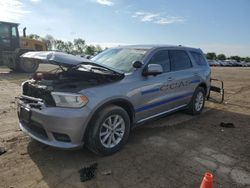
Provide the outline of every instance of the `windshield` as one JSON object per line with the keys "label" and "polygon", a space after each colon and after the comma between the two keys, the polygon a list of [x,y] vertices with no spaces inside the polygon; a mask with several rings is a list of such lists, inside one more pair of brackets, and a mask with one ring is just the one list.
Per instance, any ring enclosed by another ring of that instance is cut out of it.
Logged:
{"label": "windshield", "polygon": [[130,48],[132,49],[126,48],[114,48],[112,49],[108,49],[99,54],[91,59],[93,62],[101,65],[109,67],[112,69],[118,70],[125,73],[131,72],[133,68],[132,63],[135,61],[142,61],[143,58],[147,51],[148,50],[142,49],[136,49]]}

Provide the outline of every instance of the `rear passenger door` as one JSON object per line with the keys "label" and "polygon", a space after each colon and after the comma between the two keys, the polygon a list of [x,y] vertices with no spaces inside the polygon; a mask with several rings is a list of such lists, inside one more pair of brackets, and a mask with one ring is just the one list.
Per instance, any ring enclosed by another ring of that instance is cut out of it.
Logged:
{"label": "rear passenger door", "polygon": [[173,101],[172,102],[172,107],[180,107],[188,104],[190,101],[194,91],[192,85],[195,82],[197,82],[193,79],[195,78],[195,74],[193,70],[193,66],[190,58],[186,50],[169,50],[169,54],[171,69],[171,76],[172,82],[169,87],[175,97]]}

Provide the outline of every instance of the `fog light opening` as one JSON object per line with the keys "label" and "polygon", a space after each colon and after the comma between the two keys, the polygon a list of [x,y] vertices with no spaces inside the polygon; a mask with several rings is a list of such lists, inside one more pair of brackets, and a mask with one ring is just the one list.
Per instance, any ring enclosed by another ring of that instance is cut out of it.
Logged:
{"label": "fog light opening", "polygon": [[54,137],[57,141],[66,142],[71,142],[71,140],[69,136],[65,134],[59,133],[54,133],[53,131],[53,135]]}

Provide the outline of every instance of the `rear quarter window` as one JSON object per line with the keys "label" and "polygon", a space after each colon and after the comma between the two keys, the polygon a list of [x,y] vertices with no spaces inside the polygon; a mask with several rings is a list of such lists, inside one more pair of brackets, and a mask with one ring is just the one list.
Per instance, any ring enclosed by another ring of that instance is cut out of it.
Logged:
{"label": "rear quarter window", "polygon": [[196,64],[200,66],[206,66],[207,64],[207,63],[203,55],[199,53],[195,52],[190,52]]}

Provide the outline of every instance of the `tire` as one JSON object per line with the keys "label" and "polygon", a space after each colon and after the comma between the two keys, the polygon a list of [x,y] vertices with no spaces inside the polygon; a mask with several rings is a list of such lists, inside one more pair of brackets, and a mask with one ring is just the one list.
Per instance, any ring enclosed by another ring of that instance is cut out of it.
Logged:
{"label": "tire", "polygon": [[[130,130],[130,119],[128,113],[122,108],[118,106],[113,105],[107,107],[103,109],[95,115],[94,120],[90,123],[90,127],[88,131],[87,132],[87,142],[86,144],[89,149],[94,152],[98,154],[105,155],[110,155],[120,150],[124,145],[127,141],[129,136]],[[116,130],[115,127],[110,124],[115,124],[115,119],[117,122],[117,126]],[[109,125],[111,126],[106,126]]]}
{"label": "tire", "polygon": [[9,67],[8,68],[12,70],[10,71],[17,72],[18,72],[18,69],[17,68]]}
{"label": "tire", "polygon": [[188,107],[187,112],[192,115],[197,115],[201,113],[204,107],[205,101],[205,91],[202,87],[198,87],[195,91],[193,95],[190,103]]}
{"label": "tire", "polygon": [[33,61],[32,63],[32,60],[29,60],[21,61],[20,58],[17,58],[16,63],[19,72],[28,73],[33,73],[38,69],[39,65],[39,63]]}

